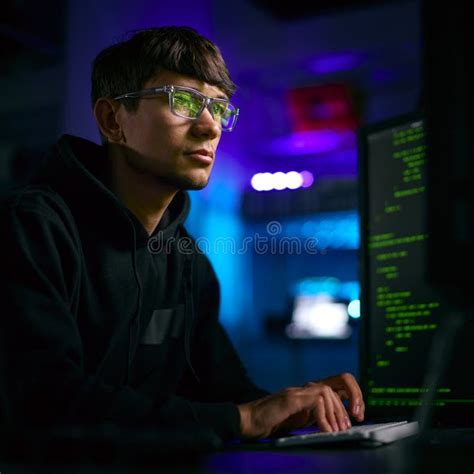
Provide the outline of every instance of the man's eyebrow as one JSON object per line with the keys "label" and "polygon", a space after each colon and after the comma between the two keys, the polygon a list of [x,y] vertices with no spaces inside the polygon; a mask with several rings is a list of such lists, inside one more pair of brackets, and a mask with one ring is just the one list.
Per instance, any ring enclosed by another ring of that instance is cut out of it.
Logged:
{"label": "man's eyebrow", "polygon": [[[218,92],[218,94],[214,97],[211,98],[219,99],[223,99],[229,101],[230,101],[230,98],[223,92]],[[207,95],[203,92],[200,92],[205,95]],[[220,88],[216,87],[217,90],[220,90],[218,89]],[[211,97],[210,95],[209,97]]]}
{"label": "man's eyebrow", "polygon": [[197,87],[191,86],[181,86],[183,87],[187,87],[194,90],[203,95],[207,97],[209,97],[213,99],[223,99],[229,101],[230,101],[230,98],[224,93],[223,92],[218,94],[219,95],[213,96],[209,95],[205,92],[201,90]]}
{"label": "man's eyebrow", "polygon": [[212,98],[215,99],[219,99],[230,100],[228,96],[224,93],[218,93],[215,97],[213,96],[208,95],[203,92],[196,89],[197,90],[202,94]]}

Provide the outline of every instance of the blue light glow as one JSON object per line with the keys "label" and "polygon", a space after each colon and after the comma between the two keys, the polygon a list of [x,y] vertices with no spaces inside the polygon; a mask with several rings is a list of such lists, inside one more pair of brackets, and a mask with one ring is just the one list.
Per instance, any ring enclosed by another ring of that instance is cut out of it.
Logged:
{"label": "blue light glow", "polygon": [[348,312],[349,316],[355,319],[361,318],[360,317],[360,300],[353,300],[349,303],[348,308]]}
{"label": "blue light glow", "polygon": [[340,284],[340,282],[337,278],[331,277],[314,277],[301,280],[296,283],[293,291],[295,296],[327,295],[336,298]]}
{"label": "blue light glow", "polygon": [[[282,238],[286,237],[290,238],[315,239],[318,249],[350,249],[354,250],[359,248],[359,217],[357,211],[339,211],[337,212],[328,212],[315,214],[304,218],[298,217],[290,217],[279,220],[280,230],[278,237]],[[268,222],[252,224],[252,231],[261,235],[266,235]]]}
{"label": "blue light glow", "polygon": [[[338,278],[327,276],[329,277],[310,277],[297,281],[293,287],[293,295],[296,296],[327,295],[332,297],[337,300],[348,300],[352,302],[358,301],[360,289],[359,281],[351,281],[341,282]],[[353,310],[355,314],[355,307],[353,304]]]}

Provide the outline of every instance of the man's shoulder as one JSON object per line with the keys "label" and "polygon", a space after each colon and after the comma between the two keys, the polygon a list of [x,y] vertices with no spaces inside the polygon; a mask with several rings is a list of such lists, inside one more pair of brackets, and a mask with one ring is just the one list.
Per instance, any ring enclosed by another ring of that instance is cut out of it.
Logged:
{"label": "man's shoulder", "polygon": [[5,193],[1,197],[0,212],[5,215],[13,213],[32,213],[49,218],[56,218],[70,213],[67,205],[59,193],[53,190],[50,186],[43,184],[28,184],[14,188]]}

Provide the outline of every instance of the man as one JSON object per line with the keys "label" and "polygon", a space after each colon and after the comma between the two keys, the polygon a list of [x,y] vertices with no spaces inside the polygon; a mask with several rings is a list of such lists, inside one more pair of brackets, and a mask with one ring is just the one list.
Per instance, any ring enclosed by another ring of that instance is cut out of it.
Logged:
{"label": "man", "polygon": [[[47,160],[30,185],[13,193],[3,204],[1,216],[3,309],[0,328],[2,360],[0,398],[3,421],[19,425],[75,423],[87,424],[106,423],[163,426],[194,422],[211,427],[221,438],[264,438],[276,433],[316,423],[324,431],[338,431],[350,427],[349,415],[361,422],[365,410],[360,389],[352,374],[344,374],[270,395],[251,383],[218,319],[219,293],[217,279],[207,258],[191,246],[181,245],[190,241],[183,224],[190,203],[186,191],[206,187],[222,132],[233,130],[239,111],[229,102],[235,88],[218,48],[190,27],[167,27],[140,31],[127,40],[105,49],[94,61],[92,77],[93,109],[103,143],[102,147],[77,137],[63,136],[53,148]],[[162,244],[161,250],[149,244],[159,237]],[[342,402],[349,399],[349,414]]]}

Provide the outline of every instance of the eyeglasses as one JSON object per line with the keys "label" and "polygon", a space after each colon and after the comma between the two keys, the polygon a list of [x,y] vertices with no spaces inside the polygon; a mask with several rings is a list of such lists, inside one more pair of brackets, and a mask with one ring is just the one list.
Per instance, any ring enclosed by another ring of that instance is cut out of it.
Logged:
{"label": "eyeglasses", "polygon": [[113,100],[118,100],[132,98],[137,98],[150,97],[162,94],[168,94],[170,110],[174,115],[192,120],[198,119],[205,108],[207,108],[214,119],[220,124],[222,131],[230,132],[234,128],[240,111],[226,99],[208,97],[196,90],[192,88],[182,86],[166,85],[162,87],[146,89],[117,96]]}

